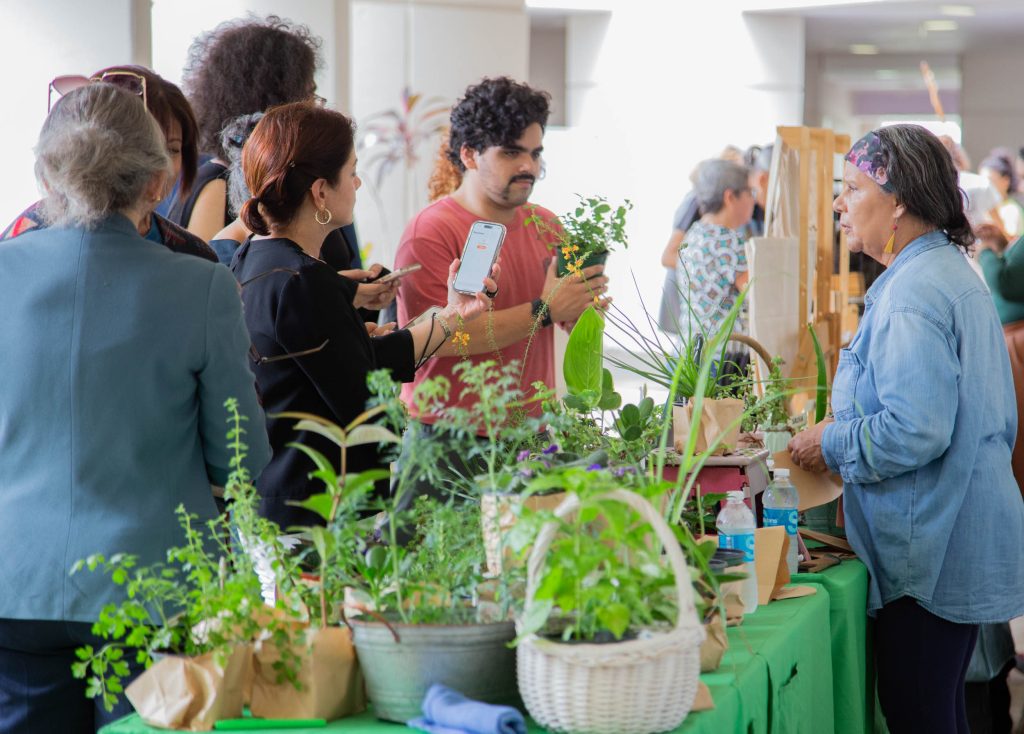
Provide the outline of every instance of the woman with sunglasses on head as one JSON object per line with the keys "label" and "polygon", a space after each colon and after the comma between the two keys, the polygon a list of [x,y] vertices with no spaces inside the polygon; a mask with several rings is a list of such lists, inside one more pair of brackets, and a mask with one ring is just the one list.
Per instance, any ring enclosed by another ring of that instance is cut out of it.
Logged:
{"label": "woman with sunglasses on head", "polygon": [[[395,331],[364,322],[355,309],[356,284],[317,257],[327,233],[351,222],[360,181],[356,173],[353,124],[345,115],[307,103],[296,103],[271,109],[258,123],[243,150],[243,170],[252,197],[242,209],[242,220],[254,235],[237,250],[232,268],[241,285],[246,318],[253,346],[251,357],[267,415],[296,410],[318,415],[344,426],[365,410],[368,398],[367,373],[378,368],[389,368],[395,380],[412,381],[416,367],[432,355],[460,326],[486,312],[491,300],[482,292],[473,297],[458,294],[451,288],[459,260],[450,267],[448,303],[434,316],[410,328]],[[318,481],[308,476],[314,467],[306,455],[287,445],[295,441],[336,457],[335,446],[312,432],[295,432],[295,420],[269,417],[267,425],[274,456],[256,483],[261,496],[261,512],[285,528],[322,522],[316,515],[288,504],[323,490]],[[381,465],[375,446],[359,446],[348,452],[347,471],[354,472]],[[484,284],[488,293],[496,294],[496,267]]]}
{"label": "woman with sunglasses on head", "polygon": [[47,194],[38,211],[48,226],[25,233],[0,248],[0,365],[0,567],[0,732],[83,734],[131,710],[126,701],[111,714],[85,696],[86,682],[70,675],[76,646],[103,644],[89,632],[104,605],[121,600],[119,589],[101,574],[68,574],[74,562],[93,554],[133,553],[141,566],[156,562],[182,540],[174,511],[181,504],[201,522],[217,515],[210,484],[223,485],[232,469],[224,402],[233,397],[248,421],[246,469],[257,475],[271,455],[246,354],[250,344],[236,282],[226,268],[200,258],[180,256],[140,236],[140,224],[150,217],[172,174],[165,136],[138,96],[110,84],[91,84],[68,93],[55,104],[42,129],[36,149],[36,175]]}
{"label": "woman with sunglasses on head", "polygon": [[[181,186],[187,190],[195,179],[197,167],[197,146],[198,130],[191,106],[179,88],[145,67],[124,64],[100,70],[90,77],[76,76],[63,76],[52,80],[50,93],[64,94],[86,85],[100,83],[113,85],[140,96],[162,131],[172,166],[172,182],[180,177]],[[198,256],[216,262],[216,254],[204,241],[155,212],[139,223],[141,235],[174,251]],[[13,238],[46,224],[39,212],[37,202],[20,214],[0,235],[0,241]]]}

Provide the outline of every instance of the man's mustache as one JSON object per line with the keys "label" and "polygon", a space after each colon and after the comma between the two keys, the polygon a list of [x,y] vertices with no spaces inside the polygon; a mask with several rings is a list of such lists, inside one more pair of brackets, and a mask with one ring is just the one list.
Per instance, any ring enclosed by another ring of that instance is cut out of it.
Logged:
{"label": "man's mustache", "polygon": [[526,181],[532,184],[536,182],[536,177],[532,175],[528,174],[522,174],[514,177],[510,180],[510,184],[515,183],[521,181]]}

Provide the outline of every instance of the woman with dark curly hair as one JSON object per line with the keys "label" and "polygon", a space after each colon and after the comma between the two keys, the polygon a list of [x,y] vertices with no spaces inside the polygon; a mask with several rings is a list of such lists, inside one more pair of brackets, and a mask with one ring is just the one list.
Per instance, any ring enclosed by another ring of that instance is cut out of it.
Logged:
{"label": "woman with dark curly hair", "polygon": [[182,84],[198,119],[200,152],[214,157],[201,166],[192,191],[178,194],[170,207],[170,218],[205,240],[209,240],[233,219],[229,212],[227,192],[228,156],[221,139],[221,132],[227,123],[241,115],[264,111],[275,105],[314,99],[316,87],[314,75],[321,62],[319,49],[322,42],[305,27],[271,14],[264,19],[252,17],[227,21],[196,38],[189,50]]}
{"label": "woman with dark curly hair", "polygon": [[845,521],[850,542],[870,571],[868,613],[874,615],[879,699],[891,733],[967,734],[964,681],[981,623],[1003,623],[1024,613],[1024,506],[1010,467],[1016,426],[1011,371],[1000,325],[992,300],[964,257],[974,238],[966,217],[954,163],[937,137],[916,125],[894,125],[871,132],[855,144],[846,157],[842,194],[833,203],[851,251],[864,253],[887,267],[866,293],[864,318],[848,349],[842,349],[832,391],[833,418],[795,436],[788,446],[794,461],[805,470],[839,472],[845,484]]}
{"label": "woman with dark curly hair", "polygon": [[[173,171],[172,181],[180,178],[181,190],[188,192],[196,178],[198,157],[198,127],[190,104],[178,87],[147,68],[135,65],[122,65],[105,68],[88,77],[77,75],[60,76],[51,82],[51,89],[62,95],[80,87],[95,83],[111,84],[127,90],[141,97],[150,113],[156,120],[164,136]],[[204,241],[154,211],[141,222],[140,235],[174,250],[216,261],[216,254]],[[29,231],[47,226],[39,211],[38,201],[20,214],[0,235],[0,241],[11,239]]]}

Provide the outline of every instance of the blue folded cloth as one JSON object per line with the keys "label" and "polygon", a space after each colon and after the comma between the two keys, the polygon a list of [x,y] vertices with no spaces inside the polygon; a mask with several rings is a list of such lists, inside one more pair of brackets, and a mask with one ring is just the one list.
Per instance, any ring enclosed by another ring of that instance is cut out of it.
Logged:
{"label": "blue folded cloth", "polygon": [[422,706],[424,716],[408,721],[408,726],[433,734],[527,734],[527,729],[523,715],[513,707],[488,704],[471,700],[458,692],[439,684],[433,684],[425,696]]}

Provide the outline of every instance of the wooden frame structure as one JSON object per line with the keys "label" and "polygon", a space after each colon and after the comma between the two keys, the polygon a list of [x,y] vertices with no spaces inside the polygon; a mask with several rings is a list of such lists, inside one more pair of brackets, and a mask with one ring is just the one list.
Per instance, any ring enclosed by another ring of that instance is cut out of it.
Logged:
{"label": "wooden frame structure", "polygon": [[[794,364],[789,365],[788,377],[807,378],[817,374],[813,340],[803,326],[812,323],[834,375],[843,341],[843,315],[848,309],[850,290],[849,252],[843,235],[840,239],[838,279],[834,279],[833,266],[834,251],[833,186],[838,156],[844,155],[850,147],[850,137],[822,128],[779,126],[777,130],[768,190],[765,229],[766,236],[794,237],[799,241],[799,288],[795,328],[801,333],[798,353]],[[791,169],[794,156],[798,164],[798,172]]]}

